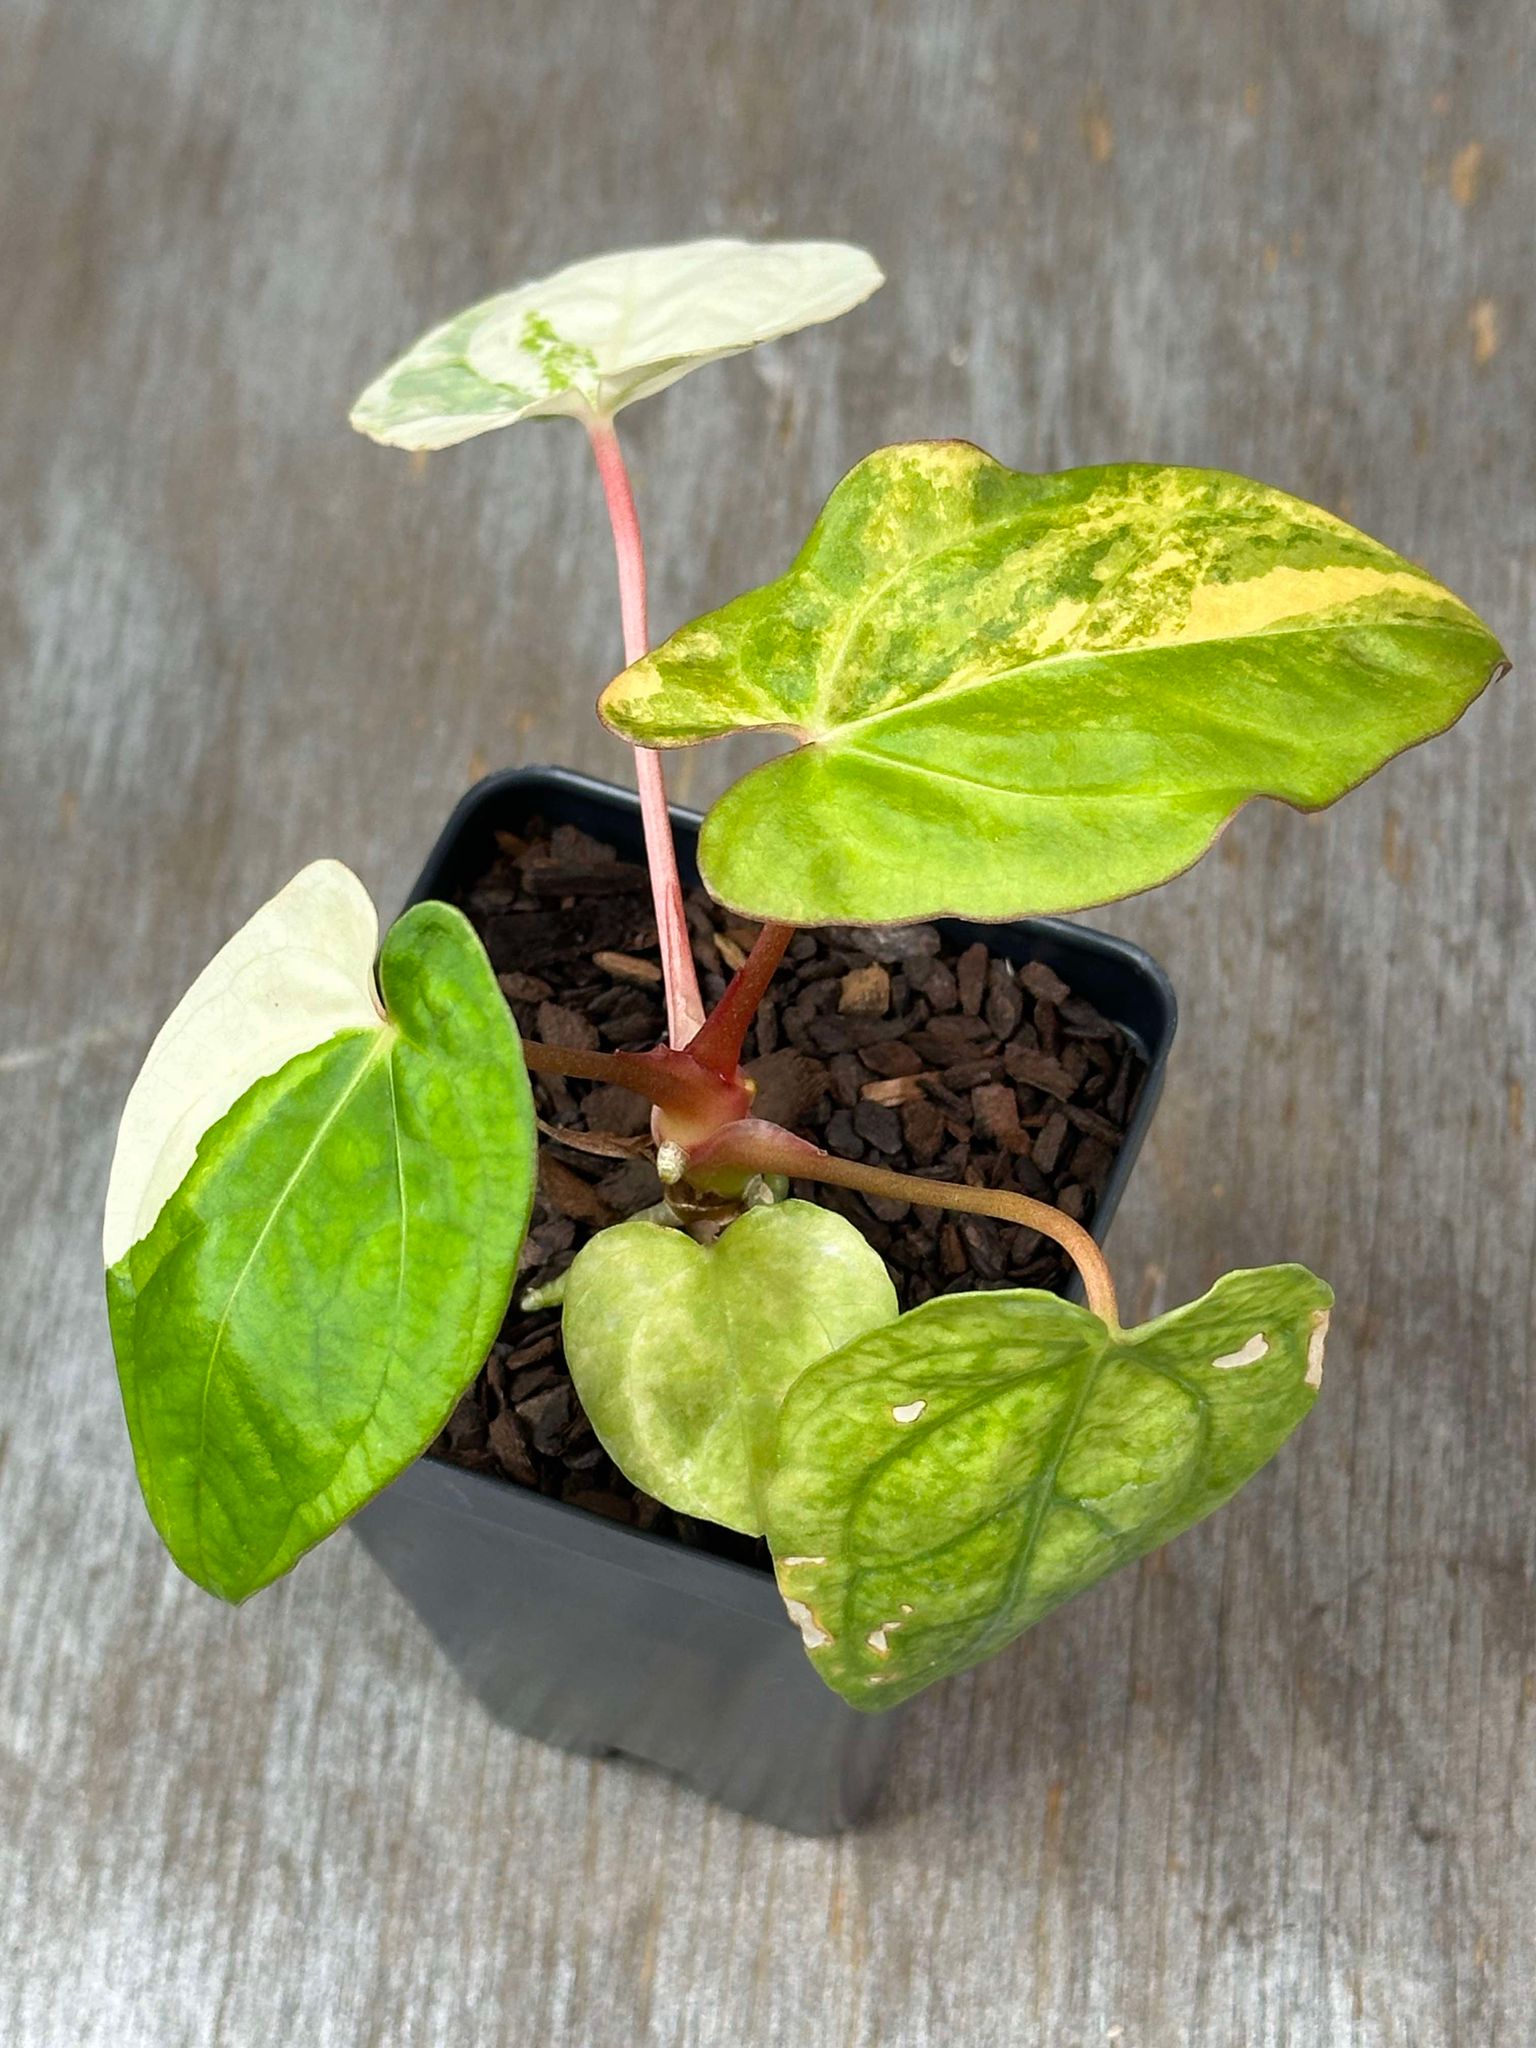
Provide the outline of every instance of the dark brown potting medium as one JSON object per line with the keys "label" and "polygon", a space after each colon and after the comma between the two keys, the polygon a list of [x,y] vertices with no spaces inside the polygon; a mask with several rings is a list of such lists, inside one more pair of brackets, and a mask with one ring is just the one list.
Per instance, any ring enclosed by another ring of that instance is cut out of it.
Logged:
{"label": "dark brown potting medium", "polygon": [[[1041,961],[1018,968],[977,942],[958,950],[931,924],[883,929],[834,928],[797,934],[748,1039],[746,1071],[758,1082],[757,1111],[838,1154],[945,1181],[1016,1190],[1090,1223],[1142,1085],[1144,1063],[1125,1035]],[[524,1035],[544,1042],[606,1050],[654,1045],[664,1033],[661,975],[646,871],[572,825],[530,822],[526,838],[501,832],[493,864],[464,889],[459,901],[481,935]],[[514,1301],[489,1359],[432,1450],[436,1456],[742,1561],[767,1563],[763,1544],[670,1511],[632,1486],[598,1444],[573,1389],[561,1345],[559,1310],[524,1313]],[[535,1074],[533,1088],[543,1129],[537,1198],[516,1292],[556,1279],[594,1230],[643,1210],[662,1197],[648,1149],[649,1105],[622,1088]],[[793,1192],[840,1211],[886,1259],[904,1310],[942,1293],[1002,1286],[1066,1287],[1066,1256],[1038,1235],[994,1221],[798,1183]],[[714,1003],[757,932],[694,888],[686,900],[704,1001]]]}

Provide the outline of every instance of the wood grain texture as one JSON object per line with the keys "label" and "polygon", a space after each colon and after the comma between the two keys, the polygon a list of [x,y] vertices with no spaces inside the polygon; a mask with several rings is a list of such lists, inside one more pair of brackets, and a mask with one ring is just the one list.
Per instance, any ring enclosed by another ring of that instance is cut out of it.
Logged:
{"label": "wood grain texture", "polygon": [[[395,346],[477,294],[594,249],[707,232],[851,235],[877,250],[893,282],[851,320],[706,373],[627,419],[662,631],[783,565],[836,476],[880,440],[958,432],[1025,468],[1131,456],[1223,465],[1323,501],[1432,567],[1522,651],[1536,586],[1534,49],[1526,0],[887,1],[633,0],[625,8],[517,0],[3,0],[0,29],[0,821],[3,844],[0,1243],[0,2040],[9,2048],[461,2048],[631,2042],[657,2048],[1052,2048],[1525,2043],[1536,1995],[1533,1253],[1536,1249],[1535,716],[1517,675],[1441,740],[1318,820],[1256,807],[1193,875],[1105,916],[1168,963],[1185,1004],[1172,1084],[1113,1246],[1138,1314],[1198,1291],[1223,1265],[1297,1257],[1330,1275],[1341,1299],[1327,1388],[1303,1434],[1230,1510],[916,1708],[878,1825],[834,1844],[782,1838],[634,1770],[567,1759],[490,1727],[356,1544],[343,1537],[246,1610],[226,1613],[173,1575],[139,1506],[110,1371],[97,1258],[98,1213],[116,1110],[153,1026],[225,933],[309,857],[340,854],[392,903],[475,765],[548,758],[623,773],[590,708],[619,651],[599,497],[578,434],[555,421],[412,466],[346,433],[346,403]],[[702,798],[746,755],[685,760],[674,787]]]}

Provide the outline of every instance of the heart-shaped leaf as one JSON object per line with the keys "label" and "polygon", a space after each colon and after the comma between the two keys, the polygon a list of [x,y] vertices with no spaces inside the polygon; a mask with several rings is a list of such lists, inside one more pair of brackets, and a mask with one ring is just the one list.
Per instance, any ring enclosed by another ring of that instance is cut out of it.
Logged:
{"label": "heart-shaped leaf", "polygon": [[1257,483],[1213,471],[1128,465],[1037,476],[1011,472],[968,443],[928,443],[879,450],[839,484],[788,575],[689,625],[609,685],[599,708],[613,729],[645,747],[678,746],[755,728],[790,730],[805,744],[749,773],[717,802],[703,826],[698,860],[712,894],[752,917],[802,923],[917,920],[947,911],[985,920],[1082,907],[1154,885],[1192,864],[1243,801],[1265,794],[1309,810],[1333,801],[1400,750],[1453,722],[1501,662],[1499,646],[1470,610],[1413,565],[1325,512]]}
{"label": "heart-shaped leaf", "polygon": [[754,1535],[762,1531],[759,1490],[784,1390],[816,1359],[896,1316],[896,1294],[882,1261],[849,1222],[813,1204],[792,1201],[747,1212],[707,1248],[677,1230],[638,1220],[600,1232],[583,1248],[571,1269],[564,1307],[563,1342],[577,1392],[601,1442],[630,1480],[670,1507]]}
{"label": "heart-shaped leaf", "polygon": [[106,1227],[108,1301],[124,1405],[146,1506],[178,1565],[206,1589],[238,1601],[281,1574],[426,1448],[488,1351],[505,1307],[533,1197],[534,1111],[515,1026],[480,944],[461,913],[433,902],[412,909],[387,935],[379,970],[386,1011],[374,1002],[371,965],[373,910],[355,877],[328,862],[301,875],[211,962],[158,1038],[124,1114]]}
{"label": "heart-shaped leaf", "polygon": [[822,1678],[857,1708],[881,1709],[987,1657],[1063,1601],[1211,1513],[1270,1458],[1313,1404],[1332,1292],[1301,1266],[1279,1266],[1228,1274],[1202,1299],[1130,1331],[1113,1331],[1085,1309],[1036,1291],[941,1297],[827,1356],[797,1379],[782,1405],[773,1476],[766,1490],[766,1525],[781,1589]]}
{"label": "heart-shaped leaf", "polygon": [[839,242],[762,243],[714,239],[607,255],[574,264],[550,277],[489,299],[433,330],[365,390],[352,410],[351,424],[377,441],[412,450],[437,449],[533,415],[604,417],[671,384],[691,369],[846,312],[867,298],[884,280],[868,252]]}

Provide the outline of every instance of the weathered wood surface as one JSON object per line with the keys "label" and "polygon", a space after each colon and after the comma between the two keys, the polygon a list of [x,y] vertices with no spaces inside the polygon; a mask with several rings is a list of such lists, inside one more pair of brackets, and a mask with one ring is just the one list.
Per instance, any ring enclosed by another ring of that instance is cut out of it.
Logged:
{"label": "weathered wood surface", "polygon": [[[1519,678],[1322,820],[1255,808],[1194,875],[1105,917],[1165,959],[1184,996],[1184,1032],[1163,1115],[1116,1235],[1124,1290],[1139,1309],[1194,1292],[1224,1264],[1294,1255],[1329,1273],[1342,1299],[1326,1394],[1302,1436],[1229,1512],[919,1707],[879,1824],[832,1845],[781,1838],[636,1771],[569,1760],[490,1727],[356,1544],[341,1538],[244,1612],[224,1612],[173,1575],[137,1502],[109,1367],[95,1237],[111,1124],[152,1026],[230,926],[311,855],[344,855],[389,904],[477,765],[550,758],[622,773],[589,708],[619,646],[598,492],[572,429],[518,430],[416,468],[347,434],[344,406],[390,348],[480,291],[596,248],[707,231],[848,233],[879,251],[893,283],[849,322],[708,373],[628,419],[663,628],[778,567],[841,470],[883,438],[959,432],[1024,467],[1137,455],[1234,466],[1318,498],[1423,558],[1522,648],[1536,579],[1533,45],[1527,0],[988,0],[959,4],[640,0],[609,9],[532,0],[5,0],[0,10],[0,790],[4,838],[0,1402],[0,2036],[7,2048],[419,2048],[548,2043],[929,2046],[1526,2043],[1536,2002],[1532,1328],[1536,1105],[1536,719]],[[703,796],[728,764],[699,758],[676,781]]]}

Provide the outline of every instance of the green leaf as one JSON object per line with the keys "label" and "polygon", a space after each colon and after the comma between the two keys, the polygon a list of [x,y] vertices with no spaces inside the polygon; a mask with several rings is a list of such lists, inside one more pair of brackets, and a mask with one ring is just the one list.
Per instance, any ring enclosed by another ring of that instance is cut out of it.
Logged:
{"label": "green leaf", "polygon": [[[532,1201],[536,1123],[516,1029],[480,944],[460,912],[430,902],[408,912],[386,937],[379,972],[387,1013],[329,1033],[252,1082],[193,1138],[194,1163],[156,1202],[147,1230],[111,1260],[106,1283],[120,1383],[141,1486],[153,1521],[179,1566],[208,1590],[237,1601],[279,1576],[426,1448],[483,1360],[503,1315]],[[236,1040],[310,988],[317,930],[279,897],[214,961],[158,1041],[124,1119],[128,1189],[120,1213],[138,1215],[131,1193],[144,1181],[145,1099],[165,1110],[166,1071],[198,1049],[210,1008]],[[309,870],[310,898],[335,898],[334,882]],[[194,1073],[184,1092],[205,1101]],[[324,1029],[322,1004],[306,1028]]]}
{"label": "green leaf", "polygon": [[650,748],[688,744],[746,730],[788,730],[804,743],[739,780],[708,814],[698,850],[704,880],[716,898],[754,917],[804,923],[913,920],[948,912],[985,920],[1083,907],[1157,884],[1194,862],[1237,807],[1261,794],[1310,810],[1333,801],[1403,748],[1453,723],[1501,662],[1499,645],[1468,609],[1416,567],[1325,512],[1250,480],[1210,471],[1129,464],[1040,476],[1011,472],[968,443],[920,443],[877,451],[838,485],[790,572],[686,627],[608,686],[599,709],[615,732]]}
{"label": "green leaf", "polygon": [[438,449],[530,416],[604,417],[671,384],[694,368],[851,310],[884,281],[868,252],[839,243],[756,243],[715,239],[596,257],[478,304],[430,332],[363,392],[350,415],[353,426],[381,443],[413,450]]}
{"label": "green leaf", "polygon": [[853,1226],[832,1212],[798,1200],[749,1211],[706,1248],[679,1231],[636,1220],[601,1232],[582,1249],[571,1269],[564,1310],[564,1347],[578,1394],[602,1444],[633,1483],[676,1510],[755,1535],[762,1531],[759,1490],[783,1393],[810,1363],[897,1315],[896,1295],[883,1263]]}
{"label": "green leaf", "polygon": [[783,1404],[765,1522],[781,1589],[822,1678],[857,1708],[882,1709],[991,1655],[1058,1604],[1212,1512],[1271,1457],[1311,1406],[1320,1378],[1331,1290],[1300,1266],[1279,1266],[1228,1274],[1202,1299],[1130,1331],[1113,1332],[1085,1309],[1036,1291],[942,1297],[828,1355],[796,1381]]}

